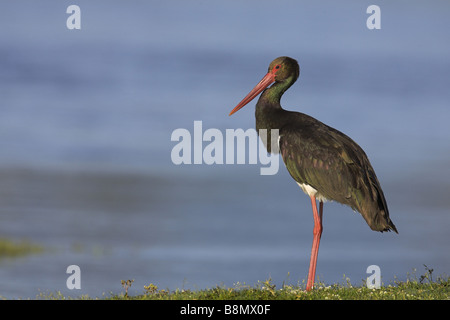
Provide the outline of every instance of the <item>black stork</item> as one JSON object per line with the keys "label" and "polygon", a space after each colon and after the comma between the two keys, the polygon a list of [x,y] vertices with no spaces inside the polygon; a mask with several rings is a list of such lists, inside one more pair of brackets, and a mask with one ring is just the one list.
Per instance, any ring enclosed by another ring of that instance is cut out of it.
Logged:
{"label": "black stork", "polygon": [[[389,217],[388,207],[380,184],[367,156],[361,147],[348,136],[308,115],[298,112],[284,110],[280,104],[280,100],[285,91],[299,78],[300,70],[297,60],[287,57],[278,57],[269,64],[268,72],[249,94],[231,111],[229,116],[242,108],[263,91],[256,105],[255,113],[257,130],[266,129],[268,134],[273,129],[278,129],[279,134],[278,145],[283,160],[291,176],[310,198],[314,217],[313,240],[306,291],[312,290],[314,283],[319,245],[322,232],[323,204],[326,200],[338,202],[349,206],[354,210],[359,212],[372,230],[381,232],[393,230],[398,233],[397,229]],[[270,150],[270,144],[266,144],[268,152],[278,150]],[[319,200],[319,212],[315,202]],[[270,137],[266,140],[271,141]]]}

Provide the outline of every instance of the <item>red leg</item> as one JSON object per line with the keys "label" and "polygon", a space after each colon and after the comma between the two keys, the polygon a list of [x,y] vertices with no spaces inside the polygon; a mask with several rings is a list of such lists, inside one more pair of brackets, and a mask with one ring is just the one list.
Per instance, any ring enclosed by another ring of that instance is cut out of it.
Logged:
{"label": "red leg", "polygon": [[318,214],[316,201],[315,196],[310,196],[313,211],[314,219],[314,224],[313,235],[314,235],[311,254],[309,271],[307,285],[306,290],[309,291],[313,288],[314,284],[315,276],[317,261],[320,240],[323,228],[322,225],[323,207],[323,203],[321,200],[319,206],[320,213]]}

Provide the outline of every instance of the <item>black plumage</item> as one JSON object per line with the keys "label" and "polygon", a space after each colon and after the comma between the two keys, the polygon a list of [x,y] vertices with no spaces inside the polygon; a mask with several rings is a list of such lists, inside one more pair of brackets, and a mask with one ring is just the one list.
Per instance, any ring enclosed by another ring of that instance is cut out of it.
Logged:
{"label": "black plumage", "polygon": [[[270,64],[268,72],[249,94],[231,111],[230,115],[239,110],[262,92],[255,109],[256,127],[259,134],[264,133],[268,135],[261,137],[265,144],[268,152],[280,152],[289,173],[310,198],[314,216],[313,241],[308,279],[306,290],[312,290],[314,283],[318,252],[322,232],[323,206],[323,201],[330,200],[349,206],[360,213],[372,230],[384,232],[392,230],[398,233],[396,228],[389,216],[389,212],[386,200],[375,172],[366,154],[361,147],[348,136],[310,116],[299,112],[287,111],[281,107],[280,100],[285,91],[296,81],[300,74],[300,69],[296,60],[288,57],[279,57]],[[278,145],[273,144],[272,130],[278,130]],[[316,199],[320,202],[318,211]],[[277,146],[277,150],[271,149]]]}
{"label": "black plumage", "polygon": [[[345,134],[303,113],[284,110],[280,104],[281,95],[297,80],[300,73],[298,63],[293,59],[286,57],[274,59],[269,68],[269,71],[279,64],[284,72],[275,78],[275,83],[261,94],[255,109],[256,129],[266,129],[270,136],[271,129],[279,129],[279,148],[284,162],[290,174],[297,183],[309,185],[317,191],[316,198],[321,199],[332,200],[348,206],[361,213],[371,229],[377,231],[398,231],[390,218],[387,204],[377,176],[366,154],[360,146]],[[266,145],[267,149],[271,152],[270,145]],[[271,141],[269,135],[267,141]]]}

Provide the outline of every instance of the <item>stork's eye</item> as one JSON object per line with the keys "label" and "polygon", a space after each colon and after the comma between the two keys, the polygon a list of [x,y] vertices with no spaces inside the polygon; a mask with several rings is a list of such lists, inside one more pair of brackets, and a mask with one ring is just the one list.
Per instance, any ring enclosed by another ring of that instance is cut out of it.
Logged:
{"label": "stork's eye", "polygon": [[269,71],[273,74],[276,75],[277,73],[281,68],[281,64],[279,64],[274,66],[273,66],[271,70]]}

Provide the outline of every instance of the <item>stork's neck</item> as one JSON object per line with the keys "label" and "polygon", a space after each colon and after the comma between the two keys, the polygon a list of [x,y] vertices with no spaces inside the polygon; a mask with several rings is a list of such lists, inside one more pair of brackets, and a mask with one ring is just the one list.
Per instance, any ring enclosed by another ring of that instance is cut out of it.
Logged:
{"label": "stork's neck", "polygon": [[[276,82],[269,88],[263,91],[256,105],[255,111],[256,123],[256,129],[259,135],[261,129],[267,129],[267,139],[264,141],[271,141],[271,129],[281,129],[287,112],[281,107],[280,100],[285,91],[296,81],[297,77],[290,77],[284,81]],[[265,143],[268,153],[272,150],[271,144]]]}
{"label": "stork's neck", "polygon": [[281,82],[276,82],[269,88],[264,91],[261,95],[256,106],[255,110],[256,124],[256,128],[259,132],[260,129],[266,129],[270,131],[272,129],[280,129],[283,124],[281,123],[285,117],[284,116],[285,110],[281,106],[280,101],[282,96],[287,89],[297,80],[293,77]]}
{"label": "stork's neck", "polygon": [[[256,106],[256,108],[269,109],[281,109],[280,101],[282,96],[292,85],[297,79],[296,77],[292,76],[283,81],[275,82],[272,86],[265,90],[263,92],[260,97]],[[264,111],[268,112],[269,110]]]}

